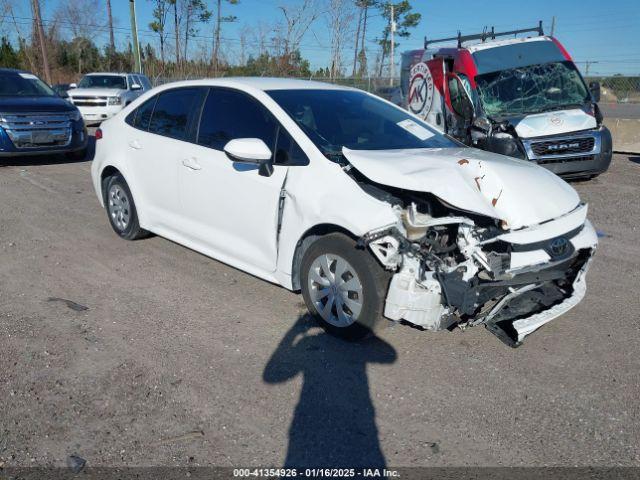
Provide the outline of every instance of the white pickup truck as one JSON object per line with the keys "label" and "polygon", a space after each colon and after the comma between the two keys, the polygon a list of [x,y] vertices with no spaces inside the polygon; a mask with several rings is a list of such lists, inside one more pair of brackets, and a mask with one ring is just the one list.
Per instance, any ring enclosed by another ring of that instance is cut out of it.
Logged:
{"label": "white pickup truck", "polygon": [[152,85],[146,76],[133,73],[91,73],[84,76],[77,85],[72,83],[68,93],[70,101],[79,109],[86,125],[97,124],[110,118],[143,93],[151,89]]}

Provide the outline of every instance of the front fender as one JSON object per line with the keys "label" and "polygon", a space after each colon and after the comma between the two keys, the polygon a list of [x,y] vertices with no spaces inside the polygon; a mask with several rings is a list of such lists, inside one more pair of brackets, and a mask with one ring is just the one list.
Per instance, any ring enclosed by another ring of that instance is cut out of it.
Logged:
{"label": "front fender", "polygon": [[285,188],[285,195],[281,228],[278,241],[278,258],[276,275],[282,285],[292,290],[292,272],[296,250],[307,234],[323,226],[331,227],[329,231],[345,231],[357,238],[372,230],[390,225],[396,225],[398,218],[391,205],[373,197],[360,188],[354,179],[344,172],[340,166],[325,159],[326,165],[312,164],[306,167],[291,167]]}

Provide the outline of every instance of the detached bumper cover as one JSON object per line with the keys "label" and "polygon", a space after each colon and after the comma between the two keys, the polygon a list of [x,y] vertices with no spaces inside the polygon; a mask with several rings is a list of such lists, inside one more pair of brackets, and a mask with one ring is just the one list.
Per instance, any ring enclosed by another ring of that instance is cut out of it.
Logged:
{"label": "detached bumper cover", "polygon": [[[554,268],[565,272],[571,282],[570,292],[563,294],[557,283],[544,278],[544,274],[550,270],[541,266],[540,277],[531,283],[514,286],[512,292],[495,305],[485,319],[485,327],[497,336],[505,343],[513,347],[519,346],[525,337],[552,320],[562,315],[578,304],[584,298],[586,291],[586,274],[597,246],[597,237],[594,226],[586,219],[581,231],[570,240],[574,255]],[[561,223],[563,229],[570,228],[586,214],[586,206],[577,209],[565,217]],[[532,305],[545,303],[546,299],[553,299],[552,303],[529,314],[525,311],[518,312],[519,303]],[[546,231],[554,225],[550,224],[527,232],[527,236],[537,240],[539,233],[552,234],[558,233]],[[504,314],[509,308],[513,309],[511,314]],[[546,295],[536,297],[541,290]],[[514,239],[519,239],[514,232]]]}
{"label": "detached bumper cover", "polygon": [[586,293],[586,273],[590,262],[587,262],[577,275],[573,283],[573,291],[571,295],[566,298],[561,302],[556,304],[541,312],[513,321],[495,321],[492,316],[497,314],[499,310],[508,305],[509,301],[526,292],[526,288],[515,292],[508,298],[499,303],[489,315],[490,319],[485,323],[485,327],[508,345],[512,347],[516,347],[520,345],[526,336],[532,333],[547,323],[553,320],[567,312],[577,305],[584,297]]}

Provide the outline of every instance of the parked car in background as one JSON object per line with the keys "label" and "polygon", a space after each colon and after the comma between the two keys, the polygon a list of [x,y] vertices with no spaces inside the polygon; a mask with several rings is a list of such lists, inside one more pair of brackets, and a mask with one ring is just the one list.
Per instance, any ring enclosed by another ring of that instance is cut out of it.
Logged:
{"label": "parked car in background", "polygon": [[57,95],[49,86],[35,75],[25,71],[10,69],[0,69],[0,157],[56,153],[65,154],[75,159],[85,158],[88,138],[85,126],[79,110],[73,105]]}
{"label": "parked car in background", "polygon": [[151,89],[152,85],[146,76],[140,74],[130,73],[92,73],[83,76],[78,84],[71,84],[71,88],[68,92],[70,99],[79,109],[84,119],[86,124],[97,124],[110,118],[143,93]]}
{"label": "parked car in background", "polygon": [[[435,127],[470,146],[531,161],[567,178],[586,178],[595,176],[607,170],[612,158],[612,140],[610,132],[603,124],[603,118],[597,103],[600,99],[600,85],[595,81],[588,87],[567,51],[556,38],[544,35],[541,24],[536,28],[499,33],[491,29],[479,34],[440,39],[425,39],[425,49],[404,52],[402,56],[401,82],[408,109]],[[535,31],[537,36],[518,38],[503,38]],[[431,47],[440,42],[456,42],[456,46]]]}
{"label": "parked car in background", "polygon": [[368,93],[346,87],[289,79],[233,78],[180,82],[157,87],[96,130],[96,154],[92,166],[93,186],[115,232],[129,241],[153,232],[291,290],[301,290],[308,309],[332,333],[358,339],[383,323],[382,316],[432,330],[483,324],[509,345],[517,347],[526,335],[575,306],[585,296],[585,273],[598,242],[595,230],[586,218],[587,208],[571,185],[536,164],[468,147],[444,135],[405,110]]}

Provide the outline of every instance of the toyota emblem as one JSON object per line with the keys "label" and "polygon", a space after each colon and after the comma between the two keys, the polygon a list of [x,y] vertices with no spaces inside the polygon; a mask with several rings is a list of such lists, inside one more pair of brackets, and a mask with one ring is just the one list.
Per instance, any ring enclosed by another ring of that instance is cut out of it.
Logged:
{"label": "toyota emblem", "polygon": [[560,257],[566,254],[569,248],[569,244],[568,240],[564,237],[559,237],[552,240],[549,245],[549,251],[553,257]]}

